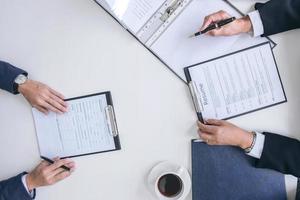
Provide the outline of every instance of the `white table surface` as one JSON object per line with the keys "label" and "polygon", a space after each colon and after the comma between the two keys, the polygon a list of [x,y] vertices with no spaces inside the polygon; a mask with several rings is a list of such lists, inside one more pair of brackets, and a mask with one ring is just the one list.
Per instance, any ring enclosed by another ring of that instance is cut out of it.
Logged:
{"label": "white table surface", "polygon": [[[67,199],[90,200],[102,199],[109,200],[140,200],[153,199],[146,186],[146,177],[152,166],[163,160],[168,160],[191,169],[190,140],[196,137],[196,118],[188,90],[185,84],[181,81],[98,6],[91,0],[0,0],[0,58],[28,71],[31,78],[45,83],[69,97],[78,96],[108,90],[112,92],[119,129],[122,147],[122,151],[75,158],[77,170],[71,177],[53,186],[38,189],[37,200],[63,200]],[[271,37],[279,44],[274,51],[288,99],[288,103],[250,114],[231,120],[242,127],[250,129],[273,131],[300,139],[299,127],[300,93],[299,87],[300,57],[297,49],[300,45],[299,34],[300,30],[296,30]],[[32,169],[40,160],[30,105],[20,96],[14,96],[1,90],[0,95],[0,120],[1,124],[0,139],[0,158],[1,162],[0,179],[4,179],[23,171]],[[232,0],[241,10],[248,11],[255,1],[251,0]],[[287,187],[292,200],[296,182],[294,177],[286,177]]]}

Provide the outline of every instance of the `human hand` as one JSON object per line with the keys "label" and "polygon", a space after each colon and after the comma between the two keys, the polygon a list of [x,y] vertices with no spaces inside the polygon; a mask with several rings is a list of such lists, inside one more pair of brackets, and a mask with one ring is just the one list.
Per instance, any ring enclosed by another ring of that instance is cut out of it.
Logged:
{"label": "human hand", "polygon": [[64,100],[64,96],[42,83],[35,81],[31,80],[27,80],[24,84],[19,85],[18,90],[27,100],[31,105],[37,109],[45,114],[46,114],[50,111],[52,111],[61,114],[67,111],[67,104]]}
{"label": "human hand", "polygon": [[[228,24],[217,29],[212,30],[206,33],[207,35],[216,36],[227,36],[236,35],[242,33],[246,33],[251,32],[252,28],[252,24],[250,19],[249,16],[244,16],[244,17],[237,19],[234,21]],[[227,19],[231,17],[227,12],[221,10],[205,17],[203,24],[199,31],[201,31],[208,27],[210,24],[214,23]]]}
{"label": "human hand", "polygon": [[229,145],[241,147],[243,149],[245,149],[251,146],[253,139],[253,134],[242,129],[226,121],[222,120],[208,119],[210,120],[206,120],[207,125],[200,122],[198,122],[199,131],[198,129],[198,133],[199,135],[207,144],[212,145]]}
{"label": "human hand", "polygon": [[[71,174],[75,169],[75,163],[69,159],[60,159],[56,158],[54,163],[52,164],[48,163],[47,161],[43,161],[31,172],[27,175],[26,180],[27,186],[29,191],[31,191],[36,188],[43,186],[53,185],[54,184],[66,178],[71,175]],[[65,170],[60,167],[64,165],[72,170],[68,171]]]}

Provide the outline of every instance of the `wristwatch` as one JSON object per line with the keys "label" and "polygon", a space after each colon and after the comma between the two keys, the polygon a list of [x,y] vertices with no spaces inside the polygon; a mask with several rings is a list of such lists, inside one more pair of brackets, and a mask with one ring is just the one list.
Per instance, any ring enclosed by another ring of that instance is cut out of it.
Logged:
{"label": "wristwatch", "polygon": [[253,136],[253,139],[251,144],[250,147],[249,147],[245,149],[244,148],[245,153],[250,153],[253,148],[255,144],[257,135],[256,132],[252,132]]}
{"label": "wristwatch", "polygon": [[28,77],[23,74],[19,74],[21,75],[18,75],[14,81],[15,85],[14,83],[15,86],[14,88],[16,92],[17,91],[18,91],[19,84],[20,85],[21,85],[25,83],[28,79]]}

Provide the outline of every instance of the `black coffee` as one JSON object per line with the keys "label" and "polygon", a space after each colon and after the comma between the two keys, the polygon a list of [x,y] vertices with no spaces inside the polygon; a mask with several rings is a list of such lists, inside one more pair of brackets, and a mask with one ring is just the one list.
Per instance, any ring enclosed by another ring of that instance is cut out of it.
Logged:
{"label": "black coffee", "polygon": [[163,175],[158,181],[158,188],[161,194],[167,197],[173,197],[177,195],[181,192],[182,188],[182,182],[180,178],[177,175],[173,174],[165,174],[167,175]]}

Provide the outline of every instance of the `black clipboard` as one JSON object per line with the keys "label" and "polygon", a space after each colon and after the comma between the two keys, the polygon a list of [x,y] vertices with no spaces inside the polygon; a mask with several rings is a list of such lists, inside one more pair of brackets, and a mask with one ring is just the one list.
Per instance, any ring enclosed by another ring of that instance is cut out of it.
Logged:
{"label": "black clipboard", "polygon": [[[114,17],[110,12],[103,7],[100,3],[95,0],[93,1],[98,5],[108,14],[120,25],[131,35],[142,45],[149,51],[163,64],[176,76],[182,81],[186,84],[188,84],[188,82],[187,82],[178,75],[175,71],[154,52],[138,39],[132,32],[122,25],[119,20]],[[221,0],[225,2],[235,10],[243,16],[245,16],[245,14],[243,13],[235,6],[229,1],[227,0]],[[272,48],[275,48],[277,44],[272,40],[271,41],[270,37],[265,37],[273,44]]]}
{"label": "black clipboard", "polygon": [[[270,42],[265,42],[260,44],[259,44],[246,48],[218,57],[202,62],[184,68],[185,75],[188,82],[189,83],[192,81],[189,69],[195,67],[196,67],[202,64],[216,60],[222,58],[235,54],[251,49],[261,46],[269,44],[271,49],[272,54],[275,64],[278,75],[280,82],[281,88],[283,92],[284,96],[284,100],[276,103],[272,104],[256,109],[235,115],[232,116],[227,118],[222,119],[222,120],[226,120],[230,119],[244,115],[254,112],[271,107],[284,103],[288,102],[287,101],[286,93],[285,92],[282,81],[276,61],[274,54],[272,50],[272,47]],[[195,96],[194,98],[191,92],[191,94],[197,115],[198,120],[202,122],[204,122],[202,114],[198,110],[196,104],[195,100],[196,102]]]}
{"label": "black clipboard", "polygon": [[69,102],[73,100],[82,99],[97,96],[105,95],[108,107],[109,106],[111,106],[111,111],[112,116],[111,116],[117,132],[116,133],[113,137],[115,146],[115,148],[110,150],[94,152],[87,153],[75,155],[68,156],[66,157],[62,157],[62,159],[64,158],[68,158],[84,156],[95,154],[110,152],[114,151],[121,150],[121,146],[120,141],[117,124],[115,114],[113,107],[113,105],[112,96],[110,91],[108,91],[104,92],[87,95],[71,98],[65,99],[66,102]]}

